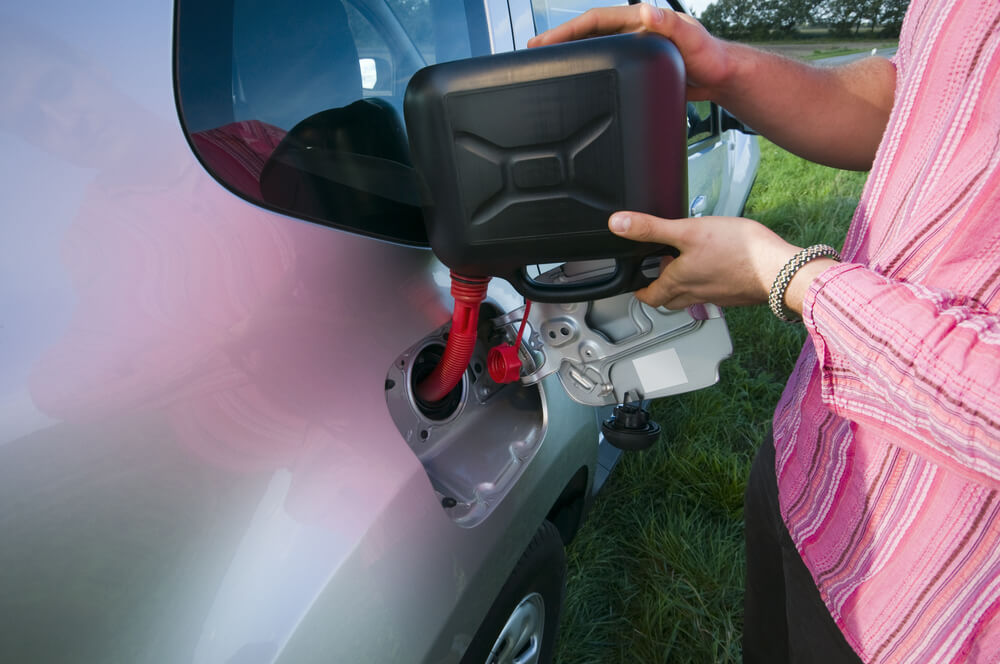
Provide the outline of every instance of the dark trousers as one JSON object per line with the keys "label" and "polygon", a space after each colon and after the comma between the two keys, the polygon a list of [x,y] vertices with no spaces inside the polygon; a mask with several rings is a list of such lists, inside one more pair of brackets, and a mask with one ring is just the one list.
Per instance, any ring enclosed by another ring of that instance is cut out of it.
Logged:
{"label": "dark trousers", "polygon": [[780,515],[775,468],[775,452],[772,439],[769,435],[758,452],[752,466],[745,497],[745,529],[747,574],[744,607],[743,660],[745,664],[768,664],[793,663],[797,664],[854,663],[862,662],[849,645],[826,608],[810,574],[797,551]]}

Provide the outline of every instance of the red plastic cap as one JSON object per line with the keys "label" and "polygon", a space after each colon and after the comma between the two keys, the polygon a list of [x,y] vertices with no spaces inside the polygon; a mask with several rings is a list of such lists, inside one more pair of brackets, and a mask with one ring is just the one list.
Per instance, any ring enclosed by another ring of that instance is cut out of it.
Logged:
{"label": "red plastic cap", "polygon": [[488,354],[487,363],[489,374],[496,383],[503,384],[515,382],[520,378],[522,364],[517,349],[509,344],[501,344],[491,349]]}

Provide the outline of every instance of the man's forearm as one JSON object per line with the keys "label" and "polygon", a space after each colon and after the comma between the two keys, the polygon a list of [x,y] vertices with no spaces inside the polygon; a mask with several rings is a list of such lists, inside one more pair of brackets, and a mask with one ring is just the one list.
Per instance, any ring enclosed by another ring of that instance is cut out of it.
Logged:
{"label": "man's forearm", "polygon": [[727,84],[710,92],[715,100],[755,130],[782,147],[809,160],[831,166],[856,170],[869,170],[887,123],[893,100],[895,85],[895,68],[888,60],[874,56],[841,67],[822,68],[795,61],[739,44],[729,43],[726,50],[731,66]]}

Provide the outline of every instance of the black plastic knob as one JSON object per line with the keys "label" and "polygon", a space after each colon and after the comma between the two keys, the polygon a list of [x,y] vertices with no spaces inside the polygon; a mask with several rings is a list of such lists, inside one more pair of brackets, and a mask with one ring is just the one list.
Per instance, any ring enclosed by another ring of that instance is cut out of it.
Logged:
{"label": "black plastic knob", "polygon": [[658,440],[661,429],[657,422],[650,420],[650,413],[638,403],[622,403],[615,407],[612,416],[602,422],[602,432],[606,440],[615,447],[628,451],[634,451],[646,449],[651,446]]}

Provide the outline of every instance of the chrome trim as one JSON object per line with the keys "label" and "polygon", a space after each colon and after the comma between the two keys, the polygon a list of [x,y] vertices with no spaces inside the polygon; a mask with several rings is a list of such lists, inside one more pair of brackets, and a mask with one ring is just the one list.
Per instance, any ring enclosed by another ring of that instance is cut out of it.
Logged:
{"label": "chrome trim", "polygon": [[514,50],[514,41],[511,24],[511,19],[507,3],[494,0],[485,0],[484,7],[487,20],[491,53],[508,52]]}
{"label": "chrome trim", "polygon": [[515,48],[519,50],[527,48],[527,41],[534,36],[536,32],[531,4],[531,0],[508,0],[510,16],[511,22],[513,26],[513,38]]}

